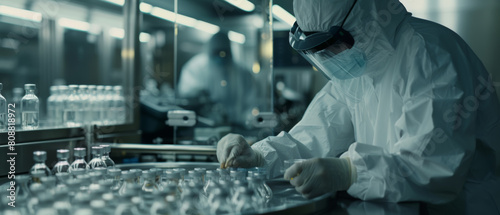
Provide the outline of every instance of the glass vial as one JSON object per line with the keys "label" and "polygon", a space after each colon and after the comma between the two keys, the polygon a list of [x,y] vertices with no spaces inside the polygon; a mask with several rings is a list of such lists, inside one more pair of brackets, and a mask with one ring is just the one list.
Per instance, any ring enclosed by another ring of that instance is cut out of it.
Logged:
{"label": "glass vial", "polygon": [[103,148],[99,146],[93,146],[92,149],[92,154],[93,158],[92,159],[89,163],[90,168],[93,169],[100,167],[107,168],[106,164],[105,163],[102,159],[102,154]]}
{"label": "glass vial", "polygon": [[70,168],[70,172],[74,171],[72,170],[80,169],[86,171],[90,168],[86,161],[85,162],[86,150],[85,148],[74,148],[74,155],[75,159],[71,165]]}
{"label": "glass vial", "polygon": [[80,108],[80,98],[78,94],[78,86],[76,85],[69,85],[69,90],[68,95],[65,100],[64,103],[64,111],[63,120],[66,126],[69,127],[77,127],[81,125],[81,124],[78,120],[78,116]]}
{"label": "glass vial", "polygon": [[34,84],[25,84],[25,95],[21,100],[21,110],[22,114],[21,118],[22,122],[22,128],[28,130],[33,130],[38,128],[39,124],[39,100],[37,96],[35,95],[36,85]]}
{"label": "glass vial", "polygon": [[102,159],[106,165],[107,168],[109,169],[113,169],[115,166],[115,162],[111,159],[109,155],[111,151],[111,147],[108,145],[99,145],[101,146],[103,150],[102,155]]}
{"label": "glass vial", "polygon": [[57,155],[58,161],[55,165],[52,170],[52,174],[67,172],[69,172],[70,164],[68,163],[69,155],[69,150],[67,149],[61,149],[57,150]]}
{"label": "glass vial", "polygon": [[30,171],[30,175],[31,174],[43,173],[43,176],[50,176],[51,174],[51,173],[50,169],[46,166],[45,162],[47,157],[47,155],[45,151],[34,151],[33,154],[33,159],[35,162]]}

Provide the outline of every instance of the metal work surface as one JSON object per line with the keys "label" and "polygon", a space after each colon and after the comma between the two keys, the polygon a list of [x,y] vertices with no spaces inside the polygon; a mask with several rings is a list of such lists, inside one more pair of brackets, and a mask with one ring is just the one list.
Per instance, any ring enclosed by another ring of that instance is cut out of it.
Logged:
{"label": "metal work surface", "polygon": [[[381,202],[369,202],[358,200],[341,195],[337,196],[331,194],[327,194],[308,200],[301,196],[289,182],[281,178],[266,180],[266,184],[273,190],[273,197],[262,210],[257,211],[248,214],[260,214],[279,215],[283,214],[306,215],[310,215],[357,214],[355,215],[363,214],[396,215],[400,214],[415,215],[419,215],[419,203],[404,203],[400,204]],[[118,165],[118,167],[125,170],[135,168],[141,169],[158,168],[178,168],[193,169],[197,167],[201,167],[214,170],[219,167],[219,163],[193,162],[172,162],[158,163],[149,163],[127,164]]]}

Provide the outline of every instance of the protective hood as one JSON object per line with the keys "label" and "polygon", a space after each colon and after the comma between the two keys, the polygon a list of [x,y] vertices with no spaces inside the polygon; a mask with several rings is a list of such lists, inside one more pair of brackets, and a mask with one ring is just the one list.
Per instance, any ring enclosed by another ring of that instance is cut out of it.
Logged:
{"label": "protective hood", "polygon": [[[367,71],[373,70],[368,67],[381,63],[383,58],[390,54],[394,49],[397,43],[399,37],[398,28],[405,18],[412,15],[406,11],[404,6],[397,0],[358,0],[351,13],[344,24],[343,28],[351,33],[354,38],[355,42],[354,46],[364,51],[368,59]],[[299,27],[305,32],[310,32],[327,31],[333,26],[340,26],[343,20],[346,16],[350,7],[354,4],[354,0],[294,0],[294,11]]]}

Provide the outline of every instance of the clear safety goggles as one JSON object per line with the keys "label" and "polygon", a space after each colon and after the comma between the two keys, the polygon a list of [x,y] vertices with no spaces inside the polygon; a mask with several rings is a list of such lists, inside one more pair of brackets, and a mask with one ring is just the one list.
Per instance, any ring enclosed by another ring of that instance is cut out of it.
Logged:
{"label": "clear safety goggles", "polygon": [[298,25],[296,21],[289,32],[289,42],[292,48],[293,48],[298,52],[307,60],[319,69],[322,66],[316,65],[317,63],[334,56],[345,50],[350,49],[355,43],[354,39],[350,33],[342,27],[357,1],[355,0],[349,11],[340,26],[333,26],[326,32],[303,32]]}

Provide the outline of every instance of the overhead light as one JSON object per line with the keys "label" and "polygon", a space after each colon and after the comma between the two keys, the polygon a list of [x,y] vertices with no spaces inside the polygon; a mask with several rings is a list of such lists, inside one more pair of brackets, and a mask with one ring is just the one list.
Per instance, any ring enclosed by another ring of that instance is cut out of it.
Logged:
{"label": "overhead light", "polygon": [[178,14],[177,13],[177,17],[176,22],[182,25],[190,27],[194,27],[197,22],[197,20],[193,18],[184,15]]}
{"label": "overhead light", "polygon": [[255,5],[251,2],[247,0],[227,0],[225,1],[247,12],[251,12],[255,9]]}
{"label": "overhead light", "polygon": [[152,15],[157,17],[168,21],[175,22],[175,13],[171,11],[163,9],[164,8],[154,7],[153,7],[150,13]]}
{"label": "overhead light", "polygon": [[91,25],[87,22],[65,18],[61,18],[58,20],[58,24],[63,27],[76,30],[83,31],[87,31],[91,30]]}
{"label": "overhead light", "polygon": [[1,7],[0,5],[0,14],[11,17],[18,18],[25,20],[37,22],[41,22],[42,18],[42,14],[40,13],[26,10],[2,5]]}
{"label": "overhead light", "polygon": [[279,20],[284,22],[291,26],[295,23],[296,19],[296,18],[287,11],[280,6],[275,4],[275,5],[272,6],[272,12],[275,17]]}
{"label": "overhead light", "polygon": [[121,39],[123,39],[125,35],[125,33],[124,29],[112,27],[112,28],[109,29],[109,35],[116,38]]}
{"label": "overhead light", "polygon": [[242,34],[237,32],[231,31],[229,31],[228,34],[228,38],[232,41],[237,43],[244,44],[246,40],[246,37]]}
{"label": "overhead light", "polygon": [[116,5],[123,6],[125,2],[125,0],[103,0],[105,1]]}
{"label": "overhead light", "polygon": [[213,25],[213,24],[198,20],[195,26],[194,27],[199,30],[212,34],[215,34],[219,32],[220,31],[220,27],[216,25]]}
{"label": "overhead light", "polygon": [[141,32],[139,36],[140,43],[141,42],[145,42],[143,43],[149,42],[149,41],[151,37],[151,35],[147,33],[143,32]]}
{"label": "overhead light", "polygon": [[141,12],[146,13],[150,13],[152,10],[153,6],[149,4],[142,2],[141,2],[139,7]]}

